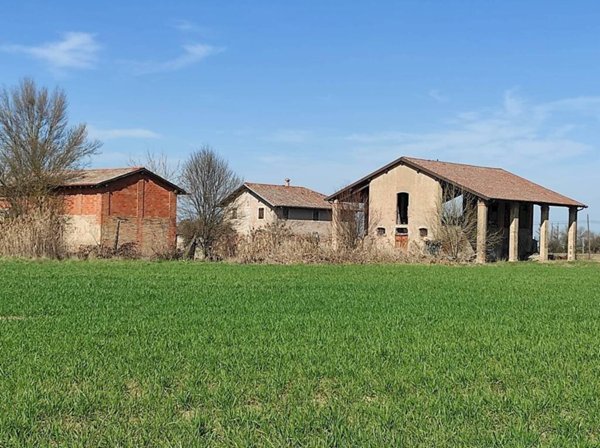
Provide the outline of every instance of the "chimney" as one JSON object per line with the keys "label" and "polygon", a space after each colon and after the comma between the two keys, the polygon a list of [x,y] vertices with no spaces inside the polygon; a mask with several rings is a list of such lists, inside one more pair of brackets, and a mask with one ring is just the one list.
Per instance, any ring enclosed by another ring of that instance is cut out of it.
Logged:
{"label": "chimney", "polygon": [[285,181],[285,186],[287,187],[291,186],[290,185],[291,180],[288,178],[287,178],[283,181]]}

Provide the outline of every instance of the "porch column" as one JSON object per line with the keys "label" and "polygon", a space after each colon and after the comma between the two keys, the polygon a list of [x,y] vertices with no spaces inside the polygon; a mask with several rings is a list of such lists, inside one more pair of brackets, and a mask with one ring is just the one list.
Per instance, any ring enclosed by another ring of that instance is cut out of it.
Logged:
{"label": "porch column", "polygon": [[569,207],[569,223],[568,232],[567,257],[568,261],[575,261],[576,259],[577,230],[577,216],[578,212],[577,207]]}
{"label": "porch column", "polygon": [[332,206],[332,220],[331,237],[332,247],[335,251],[339,249],[339,242],[340,220],[340,210],[339,199],[334,199]]}
{"label": "porch column", "polygon": [[509,262],[515,262],[519,260],[519,218],[520,204],[517,202],[510,202],[510,218],[509,241]]}
{"label": "porch column", "polygon": [[542,205],[541,208],[540,234],[539,250],[540,256],[540,261],[543,262],[548,261],[548,247],[549,239],[548,241],[549,223],[549,205]]}
{"label": "porch column", "polygon": [[486,202],[482,199],[479,198],[477,208],[477,240],[476,263],[486,263],[487,241],[486,242],[487,235],[488,207]]}

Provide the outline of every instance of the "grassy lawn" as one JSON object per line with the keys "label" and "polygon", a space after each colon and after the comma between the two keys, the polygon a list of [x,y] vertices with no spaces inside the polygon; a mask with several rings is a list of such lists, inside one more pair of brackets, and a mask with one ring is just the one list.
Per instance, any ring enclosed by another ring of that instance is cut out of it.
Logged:
{"label": "grassy lawn", "polygon": [[559,265],[518,264],[477,267],[418,266],[245,266],[192,263],[96,262],[5,262],[0,262],[0,446],[519,446],[599,446],[600,436],[600,264]]}

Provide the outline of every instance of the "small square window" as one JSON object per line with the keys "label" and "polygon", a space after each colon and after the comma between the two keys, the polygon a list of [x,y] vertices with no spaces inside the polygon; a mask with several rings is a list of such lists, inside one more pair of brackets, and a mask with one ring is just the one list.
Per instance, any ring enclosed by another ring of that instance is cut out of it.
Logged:
{"label": "small square window", "polygon": [[426,228],[421,228],[420,227],[419,232],[421,238],[426,238],[428,235],[428,229]]}
{"label": "small square window", "polygon": [[378,227],[376,230],[377,235],[380,236],[384,236],[386,233],[386,231],[384,227]]}
{"label": "small square window", "polygon": [[258,210],[258,219],[264,219],[264,208],[262,207],[261,206]]}

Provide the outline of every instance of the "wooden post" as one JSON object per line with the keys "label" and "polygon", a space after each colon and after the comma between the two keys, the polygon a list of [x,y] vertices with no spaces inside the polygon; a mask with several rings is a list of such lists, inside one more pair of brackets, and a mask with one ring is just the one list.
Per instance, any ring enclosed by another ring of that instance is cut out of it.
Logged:
{"label": "wooden post", "polygon": [[487,243],[487,232],[488,210],[488,205],[483,199],[479,199],[477,206],[477,246],[476,259],[477,263],[486,263]]}
{"label": "wooden post", "polygon": [[519,260],[519,221],[520,203],[516,202],[512,202],[510,205],[510,218],[509,241],[509,262],[515,262]]}
{"label": "wooden post", "polygon": [[549,240],[548,236],[549,228],[548,230],[549,220],[549,205],[542,205],[541,208],[540,236],[540,250],[539,248],[540,256],[540,261],[544,262],[548,260],[548,252]]}
{"label": "wooden post", "polygon": [[576,261],[577,239],[577,216],[578,212],[577,207],[569,207],[569,217],[568,238],[567,257],[568,261]]}

